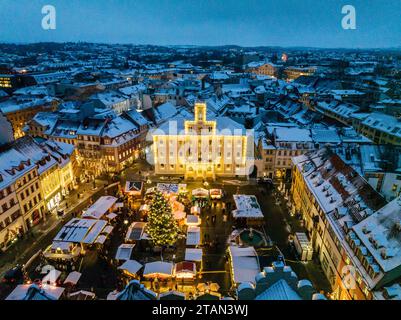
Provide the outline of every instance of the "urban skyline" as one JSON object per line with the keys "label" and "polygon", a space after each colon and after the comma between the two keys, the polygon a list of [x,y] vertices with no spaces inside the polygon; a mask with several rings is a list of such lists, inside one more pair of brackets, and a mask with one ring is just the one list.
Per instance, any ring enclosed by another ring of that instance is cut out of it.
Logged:
{"label": "urban skyline", "polygon": [[[269,308],[267,300],[401,300],[401,56],[399,18],[401,2],[365,1],[226,1],[104,1],[23,1],[0,1],[0,244],[0,300],[41,300],[162,301],[150,311],[154,315],[190,316],[195,309],[164,306],[163,300],[195,300],[199,315],[249,315],[255,308],[248,301],[257,300],[262,308]],[[239,300],[239,304],[222,303],[213,311],[207,301]],[[131,44],[151,41],[154,45]]]}
{"label": "urban skyline", "polygon": [[[340,48],[389,48],[400,47],[401,32],[399,26],[399,15],[396,13],[401,11],[400,1],[387,1],[371,0],[368,5],[362,1],[356,0],[351,3],[343,1],[320,1],[308,0],[300,2],[288,0],[279,2],[274,0],[264,1],[187,1],[184,6],[175,1],[97,1],[96,4],[73,1],[66,2],[61,0],[35,2],[23,0],[17,3],[5,0],[1,2],[3,16],[0,22],[0,42],[30,43],[35,42],[60,42],[79,41],[103,43],[170,45],[223,45]],[[47,4],[53,5],[57,12],[57,29],[44,31],[41,27],[42,14],[40,9]],[[343,30],[341,23],[344,16],[341,9],[346,5],[352,5],[356,11],[356,28],[352,30]]]}

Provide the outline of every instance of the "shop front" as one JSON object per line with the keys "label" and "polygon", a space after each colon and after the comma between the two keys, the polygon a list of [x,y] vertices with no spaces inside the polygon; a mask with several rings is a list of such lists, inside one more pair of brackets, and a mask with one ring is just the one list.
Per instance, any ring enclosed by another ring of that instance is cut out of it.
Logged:
{"label": "shop front", "polygon": [[62,200],[62,193],[60,189],[58,189],[52,194],[46,198],[46,207],[48,211],[49,212],[53,212],[60,204]]}

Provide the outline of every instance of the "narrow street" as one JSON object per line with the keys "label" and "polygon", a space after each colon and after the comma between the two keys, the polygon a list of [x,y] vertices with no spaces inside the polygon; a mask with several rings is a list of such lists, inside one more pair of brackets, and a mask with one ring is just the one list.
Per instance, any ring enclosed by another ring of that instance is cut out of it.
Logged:
{"label": "narrow street", "polygon": [[[17,265],[22,265],[28,262],[31,257],[35,255],[38,251],[43,250],[51,244],[52,240],[56,235],[62,226],[73,217],[72,213],[76,213],[86,208],[92,200],[95,200],[104,194],[103,186],[105,185],[105,181],[97,181],[97,188],[93,190],[93,182],[82,184],[78,189],[73,191],[65,200],[61,202],[59,208],[64,210],[64,214],[63,219],[54,214],[48,215],[47,220],[34,227],[19,241],[0,256],[0,277],[1,279],[6,271]],[[0,283],[0,299],[7,295],[9,292],[9,288]],[[66,203],[68,203],[68,208],[66,207]],[[81,196],[78,198],[78,193]]]}

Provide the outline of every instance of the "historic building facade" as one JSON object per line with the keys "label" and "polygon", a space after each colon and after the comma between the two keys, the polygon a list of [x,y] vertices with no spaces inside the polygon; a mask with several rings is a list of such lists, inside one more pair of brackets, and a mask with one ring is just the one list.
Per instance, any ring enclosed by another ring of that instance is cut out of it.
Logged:
{"label": "historic building facade", "polygon": [[187,178],[200,179],[214,179],[219,176],[246,176],[253,167],[252,163],[254,147],[253,136],[247,135],[243,126],[226,117],[218,117],[212,120],[207,119],[207,103],[196,103],[194,110],[194,120],[189,120],[179,117],[172,121],[167,122],[153,132],[153,150],[155,173],[159,175],[181,175]]}

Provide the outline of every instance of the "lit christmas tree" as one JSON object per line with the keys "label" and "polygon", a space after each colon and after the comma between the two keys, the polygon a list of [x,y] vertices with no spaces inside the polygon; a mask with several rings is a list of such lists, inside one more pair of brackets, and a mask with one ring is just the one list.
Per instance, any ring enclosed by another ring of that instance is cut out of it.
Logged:
{"label": "lit christmas tree", "polygon": [[173,245],[177,241],[180,230],[176,221],[174,218],[170,204],[166,198],[159,192],[156,192],[154,195],[153,201],[151,202],[149,210],[148,223],[146,229],[147,234],[149,235],[152,240],[154,245],[163,247],[164,246]]}

